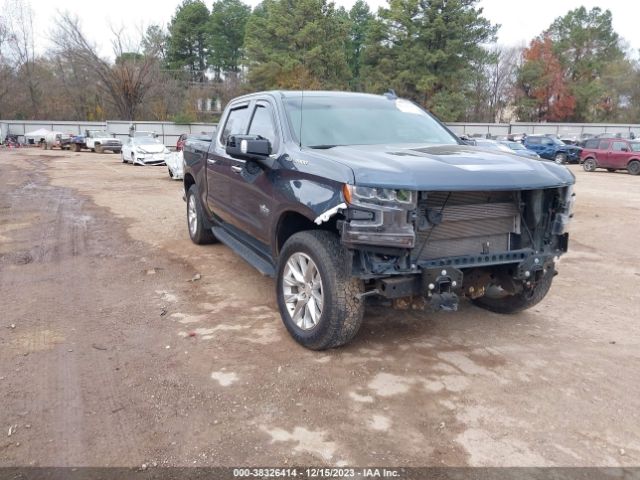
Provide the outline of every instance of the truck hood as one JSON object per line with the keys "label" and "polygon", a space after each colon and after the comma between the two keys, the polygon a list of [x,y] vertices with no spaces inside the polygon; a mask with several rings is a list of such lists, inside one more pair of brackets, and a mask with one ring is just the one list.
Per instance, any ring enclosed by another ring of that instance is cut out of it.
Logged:
{"label": "truck hood", "polygon": [[531,159],[504,152],[463,145],[443,145],[435,146],[413,145],[359,145],[355,146],[340,146],[315,152],[326,158],[350,167],[353,171],[356,185],[419,190],[518,190],[546,188],[568,185],[575,183],[575,176],[565,167],[554,163]]}

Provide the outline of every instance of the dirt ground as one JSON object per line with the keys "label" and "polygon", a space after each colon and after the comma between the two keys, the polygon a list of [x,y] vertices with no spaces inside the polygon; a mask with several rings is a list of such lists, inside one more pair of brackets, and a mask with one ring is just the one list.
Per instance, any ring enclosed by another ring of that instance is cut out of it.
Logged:
{"label": "dirt ground", "polygon": [[312,352],[298,346],[288,335],[277,313],[273,280],[263,277],[223,245],[199,247],[189,242],[180,182],[171,181],[164,167],[135,167],[120,163],[120,155],[24,150],[0,153],[0,466],[250,466],[254,465],[533,466],[636,466],[640,464],[640,273],[640,178],[621,173],[587,173],[571,165],[577,177],[577,205],[569,254],[562,258],[552,291],[539,307],[515,316],[498,316],[464,302],[457,313],[402,312],[380,307],[368,309],[363,328],[353,343],[336,351]]}

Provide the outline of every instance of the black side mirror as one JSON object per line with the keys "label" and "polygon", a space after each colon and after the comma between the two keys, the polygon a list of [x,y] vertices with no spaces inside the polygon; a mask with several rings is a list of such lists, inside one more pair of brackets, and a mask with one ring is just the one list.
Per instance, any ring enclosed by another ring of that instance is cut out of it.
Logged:
{"label": "black side mirror", "polygon": [[227,140],[226,145],[226,153],[234,158],[246,160],[254,160],[262,163],[264,160],[268,159],[272,151],[272,147],[269,140],[257,135],[230,135]]}

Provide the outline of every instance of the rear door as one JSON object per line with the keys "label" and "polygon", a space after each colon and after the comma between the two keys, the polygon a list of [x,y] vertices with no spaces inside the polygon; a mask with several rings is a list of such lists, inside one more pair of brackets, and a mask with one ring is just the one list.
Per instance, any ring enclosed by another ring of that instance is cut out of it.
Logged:
{"label": "rear door", "polygon": [[234,205],[233,187],[236,181],[238,161],[226,154],[225,150],[226,140],[230,135],[246,133],[250,116],[250,101],[245,101],[231,105],[221,122],[222,128],[212,141],[207,154],[206,169],[207,186],[206,203],[211,212],[226,222],[239,227],[239,219],[235,213],[237,209]]}
{"label": "rear door", "polygon": [[600,140],[598,146],[597,150],[594,152],[599,166],[604,167],[609,167],[609,158],[610,154],[609,150],[610,146],[610,140]]}

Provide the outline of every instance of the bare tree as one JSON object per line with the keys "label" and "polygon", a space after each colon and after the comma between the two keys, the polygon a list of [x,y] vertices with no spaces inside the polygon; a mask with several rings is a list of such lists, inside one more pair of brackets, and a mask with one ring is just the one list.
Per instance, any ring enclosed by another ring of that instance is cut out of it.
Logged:
{"label": "bare tree", "polygon": [[33,20],[33,13],[29,5],[22,0],[7,0],[3,6],[7,16],[5,20],[6,40],[9,61],[12,62],[17,74],[22,82],[27,88],[29,100],[31,107],[31,118],[37,118],[39,114],[39,103],[41,96],[38,79],[36,73],[36,63],[37,59],[35,50]]}
{"label": "bare tree", "polygon": [[513,97],[513,89],[516,78],[517,71],[522,53],[522,48],[514,47],[507,48],[497,45],[491,49],[493,61],[487,65],[488,91],[488,108],[491,121],[504,122],[506,109],[512,103]]}
{"label": "bare tree", "polygon": [[77,18],[66,13],[60,15],[56,23],[57,30],[52,37],[52,41],[56,46],[59,54],[79,66],[93,70],[97,78],[99,88],[104,91],[114,106],[120,117],[129,120],[135,119],[141,105],[152,86],[158,79],[158,68],[157,53],[153,47],[141,53],[140,42],[132,49],[120,30],[112,30],[114,37],[112,44],[115,57],[115,63],[100,57],[95,46],[89,42],[82,32]]}

